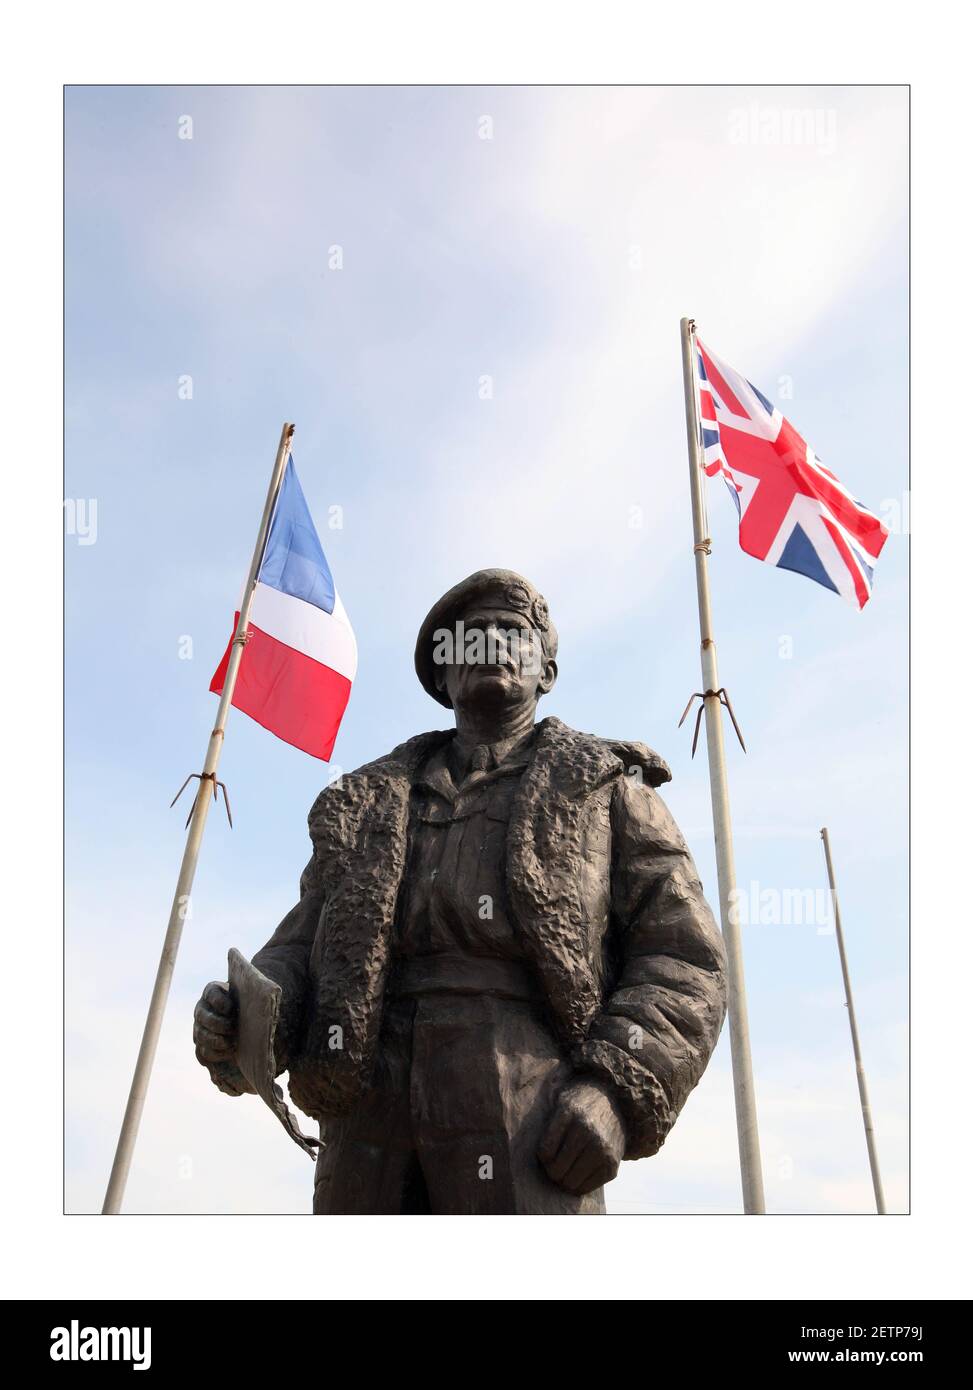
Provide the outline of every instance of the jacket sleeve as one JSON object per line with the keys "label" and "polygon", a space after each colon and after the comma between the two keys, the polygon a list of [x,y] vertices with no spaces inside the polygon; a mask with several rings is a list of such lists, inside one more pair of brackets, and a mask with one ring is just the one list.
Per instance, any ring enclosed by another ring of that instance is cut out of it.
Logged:
{"label": "jacket sleeve", "polygon": [[286,915],[269,941],[253,957],[253,965],[282,988],[281,1004],[275,1045],[276,1075],[288,1069],[291,1059],[299,1054],[306,1014],[309,983],[309,960],[324,900],[323,890],[314,882],[312,873],[313,859],[301,879],[301,897],[295,907]]}
{"label": "jacket sleeve", "polygon": [[587,1041],[579,1047],[578,1068],[606,1082],[626,1124],[627,1160],[657,1153],[706,1066],[718,1038],[726,1010],[725,954],[722,938],[707,903],[690,852],[662,800],[653,789],[622,776],[612,801],[612,920],[617,980],[592,1024]]}

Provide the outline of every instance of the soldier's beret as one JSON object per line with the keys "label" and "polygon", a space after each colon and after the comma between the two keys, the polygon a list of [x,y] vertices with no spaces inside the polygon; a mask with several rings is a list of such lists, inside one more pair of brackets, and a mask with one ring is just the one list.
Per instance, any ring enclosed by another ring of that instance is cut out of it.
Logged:
{"label": "soldier's beret", "polygon": [[415,668],[420,681],[427,693],[444,706],[451,708],[450,696],[436,688],[433,655],[437,632],[455,629],[455,625],[474,603],[479,606],[522,614],[529,619],[533,628],[540,634],[546,657],[555,657],[559,638],[550,617],[546,601],[534,585],[517,573],[503,569],[487,569],[476,572],[449,590],[433,606],[421,625],[415,649]]}

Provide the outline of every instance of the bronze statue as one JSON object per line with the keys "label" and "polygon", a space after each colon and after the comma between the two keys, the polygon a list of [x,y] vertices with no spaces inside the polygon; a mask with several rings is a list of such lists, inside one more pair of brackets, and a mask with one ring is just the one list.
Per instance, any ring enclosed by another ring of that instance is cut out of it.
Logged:
{"label": "bronze statue", "polygon": [[[664,760],[643,745],[581,734],[552,717],[535,724],[537,702],[556,682],[557,635],[544,600],[528,580],[497,568],[472,575],[441,598],[422,624],[414,658],[419,679],[432,697],[455,712],[456,729],[422,734],[324,789],[308,816],[313,854],[301,880],[301,897],[252,964],[282,989],[273,1061],[278,1074],[287,1070],[293,1102],[322,1126],[313,1207],[315,1213],[600,1213],[620,1161],[656,1154],[712,1054],[725,1014],[724,947],[684,841],[655,789],[671,779]],[[235,1064],[235,1000],[225,985],[210,983],[196,1008],[196,1053],[222,1091],[235,1096],[252,1088]]]}

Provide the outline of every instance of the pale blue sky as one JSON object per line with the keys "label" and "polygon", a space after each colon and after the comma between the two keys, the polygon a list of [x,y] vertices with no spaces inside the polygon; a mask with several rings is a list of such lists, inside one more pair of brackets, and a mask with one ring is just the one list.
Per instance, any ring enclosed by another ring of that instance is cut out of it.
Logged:
{"label": "pale blue sky", "polygon": [[[282,420],[294,419],[297,468],[359,643],[361,668],[334,757],[350,768],[444,719],[411,670],[419,620],[440,592],[481,565],[518,568],[546,593],[561,635],[561,678],[543,710],[591,732],[649,742],[674,768],[666,799],[689,838],[711,900],[716,900],[705,761],[674,726],[699,673],[678,335],[679,315],[695,314],[705,341],[770,395],[858,498],[889,516],[907,486],[907,99],[904,89],[118,88],[67,91],[67,497],[98,499],[95,544],[67,536],[67,1208],[100,1207],[181,852],[184,814],[166,809],[183,776],[199,767],[216,702],[207,692],[242,583]],[[758,564],[737,549],[732,505],[719,483],[710,492],[714,605],[721,668],[750,749],[728,748],[740,885],[779,891],[826,885],[818,827],[830,825],[889,1207],[907,1204],[907,535],[893,534],[877,567],[874,600],[862,615],[808,580]],[[329,771],[234,712],[222,764],[236,826],[211,818],[129,1191],[131,1211],[307,1210],[312,1168],[257,1102],[220,1097],[192,1057],[191,1008],[204,982],[224,975],[228,945],[252,955],[292,904],[307,851],[305,814]],[[757,1097],[770,1210],[868,1211],[870,1187],[834,937],[809,924],[744,928]],[[726,1033],[709,1070],[659,1157],[626,1166],[608,1194],[612,1210],[732,1210],[740,1200]],[[782,142],[779,116],[798,107],[818,113],[816,142]],[[343,529],[328,529],[330,507],[343,508]],[[183,115],[193,118],[193,140],[177,138]],[[193,400],[178,397],[183,374],[193,376]]]}

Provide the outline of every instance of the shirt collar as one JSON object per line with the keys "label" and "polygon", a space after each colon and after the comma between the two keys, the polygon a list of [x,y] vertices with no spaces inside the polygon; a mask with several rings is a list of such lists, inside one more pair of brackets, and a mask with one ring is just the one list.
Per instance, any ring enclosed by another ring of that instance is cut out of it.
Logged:
{"label": "shirt collar", "polygon": [[420,770],[415,785],[427,787],[451,801],[455,800],[458,794],[470,785],[478,786],[523,769],[528,765],[536,732],[536,726],[508,751],[502,762],[496,763],[496,745],[487,745],[490,751],[491,765],[487,770],[470,774],[457,784],[451,772],[449,755],[455,735],[435,749]]}

